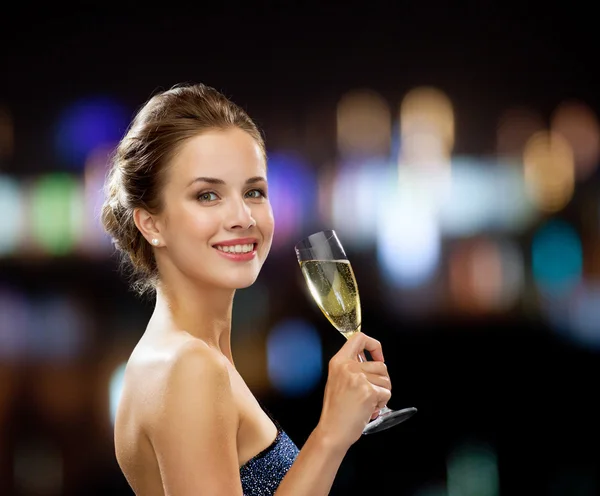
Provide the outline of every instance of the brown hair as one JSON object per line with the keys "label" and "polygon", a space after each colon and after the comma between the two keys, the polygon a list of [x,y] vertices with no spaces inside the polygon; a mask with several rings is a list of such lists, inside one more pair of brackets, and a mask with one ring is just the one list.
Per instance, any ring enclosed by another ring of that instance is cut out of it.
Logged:
{"label": "brown hair", "polygon": [[125,135],[116,148],[105,184],[105,201],[102,207],[101,220],[104,228],[111,237],[121,257],[121,267],[128,269],[133,289],[140,294],[153,290],[158,282],[158,272],[152,247],[142,235],[134,222],[133,211],[140,207],[151,213],[159,213],[163,206],[161,195],[168,163],[176,151],[187,139],[212,129],[240,128],[253,137],[265,153],[264,140],[258,128],[246,112],[214,88],[201,84],[179,85],[151,97],[138,112]]}

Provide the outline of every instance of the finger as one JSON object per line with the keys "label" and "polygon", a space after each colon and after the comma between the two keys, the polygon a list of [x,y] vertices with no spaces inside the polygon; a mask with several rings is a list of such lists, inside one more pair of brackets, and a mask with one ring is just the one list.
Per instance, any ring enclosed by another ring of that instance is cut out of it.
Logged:
{"label": "finger", "polygon": [[383,362],[375,361],[369,362],[361,362],[360,365],[361,370],[365,373],[377,374],[382,375],[388,375],[387,365]]}
{"label": "finger", "polygon": [[346,354],[348,358],[356,359],[358,354],[365,349],[369,352],[374,361],[379,361],[383,362],[384,360],[381,344],[375,339],[368,336],[362,332],[358,332],[351,336],[344,345]]}
{"label": "finger", "polygon": [[379,387],[384,388],[391,391],[391,382],[388,376],[384,376],[376,374],[364,374],[368,381],[372,384]]}
{"label": "finger", "polygon": [[372,386],[374,387],[377,392],[377,408],[380,409],[384,407],[388,403],[390,398],[391,398],[391,392],[389,389],[375,385]]}

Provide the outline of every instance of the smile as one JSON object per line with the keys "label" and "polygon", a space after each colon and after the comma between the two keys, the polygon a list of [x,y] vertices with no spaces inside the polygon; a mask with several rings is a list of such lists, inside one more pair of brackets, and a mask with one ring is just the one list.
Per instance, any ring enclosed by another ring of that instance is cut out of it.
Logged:
{"label": "smile", "polygon": [[244,243],[240,244],[214,245],[214,247],[221,256],[233,262],[245,262],[253,260],[257,254],[256,248],[258,243]]}
{"label": "smile", "polygon": [[254,244],[241,244],[228,246],[222,245],[217,245],[216,247],[217,249],[226,253],[248,253],[254,251]]}

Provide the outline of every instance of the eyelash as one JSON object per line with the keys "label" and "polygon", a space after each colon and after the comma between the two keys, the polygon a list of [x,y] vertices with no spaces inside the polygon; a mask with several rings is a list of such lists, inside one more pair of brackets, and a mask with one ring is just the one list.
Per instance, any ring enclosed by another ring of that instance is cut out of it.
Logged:
{"label": "eyelash", "polygon": [[[214,200],[209,200],[203,199],[201,198],[205,195],[211,195],[218,196],[215,192],[211,191],[206,191],[199,193],[197,196],[197,200],[203,202],[207,202],[216,201]],[[260,195],[260,197],[249,197],[253,199],[266,198],[267,196],[264,190],[260,188],[249,190],[246,194],[257,191]]]}
{"label": "eyelash", "polygon": [[[253,189],[247,192],[246,194],[257,191],[260,195],[260,197],[265,198],[267,197],[266,193],[263,189],[259,188],[255,188],[257,189]],[[258,197],[251,197],[254,198],[258,199]]]}

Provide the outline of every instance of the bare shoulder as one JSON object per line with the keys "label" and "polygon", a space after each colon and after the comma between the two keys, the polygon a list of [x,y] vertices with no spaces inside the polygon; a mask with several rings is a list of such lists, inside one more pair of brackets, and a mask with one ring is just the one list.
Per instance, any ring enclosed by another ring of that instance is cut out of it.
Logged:
{"label": "bare shoulder", "polygon": [[152,494],[155,487],[162,487],[166,494],[197,494],[198,488],[206,487],[209,494],[241,494],[236,437],[239,426],[239,414],[230,383],[230,366],[227,359],[202,341],[189,336],[173,334],[159,340],[139,342],[126,367],[123,395],[120,402],[115,429],[115,439],[117,459],[130,484],[138,489],[140,494]]}
{"label": "bare shoulder", "polygon": [[145,427],[149,434],[164,429],[166,420],[182,419],[180,409],[185,407],[196,412],[196,422],[202,422],[205,416],[207,421],[222,411],[227,411],[231,420],[237,423],[237,416],[231,387],[228,362],[224,356],[198,339],[184,337],[170,343],[161,368],[160,377],[154,385],[148,384],[154,391],[151,400],[152,407],[147,418]]}
{"label": "bare shoulder", "polygon": [[[229,408],[232,398],[228,363],[225,357],[198,339],[186,336],[177,336],[161,342],[145,343],[134,351],[126,369],[126,403],[134,406],[141,427],[148,433],[163,424],[164,416],[173,414],[172,410],[186,397],[191,401],[202,402],[202,408],[206,409],[208,405],[218,400]],[[127,423],[132,419],[128,418]]]}
{"label": "bare shoulder", "polygon": [[232,392],[227,359],[201,341],[190,339],[182,342],[172,349],[164,369],[161,394],[155,399],[153,413],[149,416],[147,430],[159,467],[166,494],[197,494],[198,488],[206,488],[208,494],[241,494],[241,485],[239,477],[239,460],[237,448],[237,434],[239,426],[239,415]]}
{"label": "bare shoulder", "polygon": [[209,347],[203,342],[197,339],[185,339],[174,348],[166,365],[165,372],[166,385],[170,388],[185,389],[192,388],[197,392],[199,387],[205,392],[222,390],[222,388],[230,388],[229,371],[226,358],[222,355]]}

